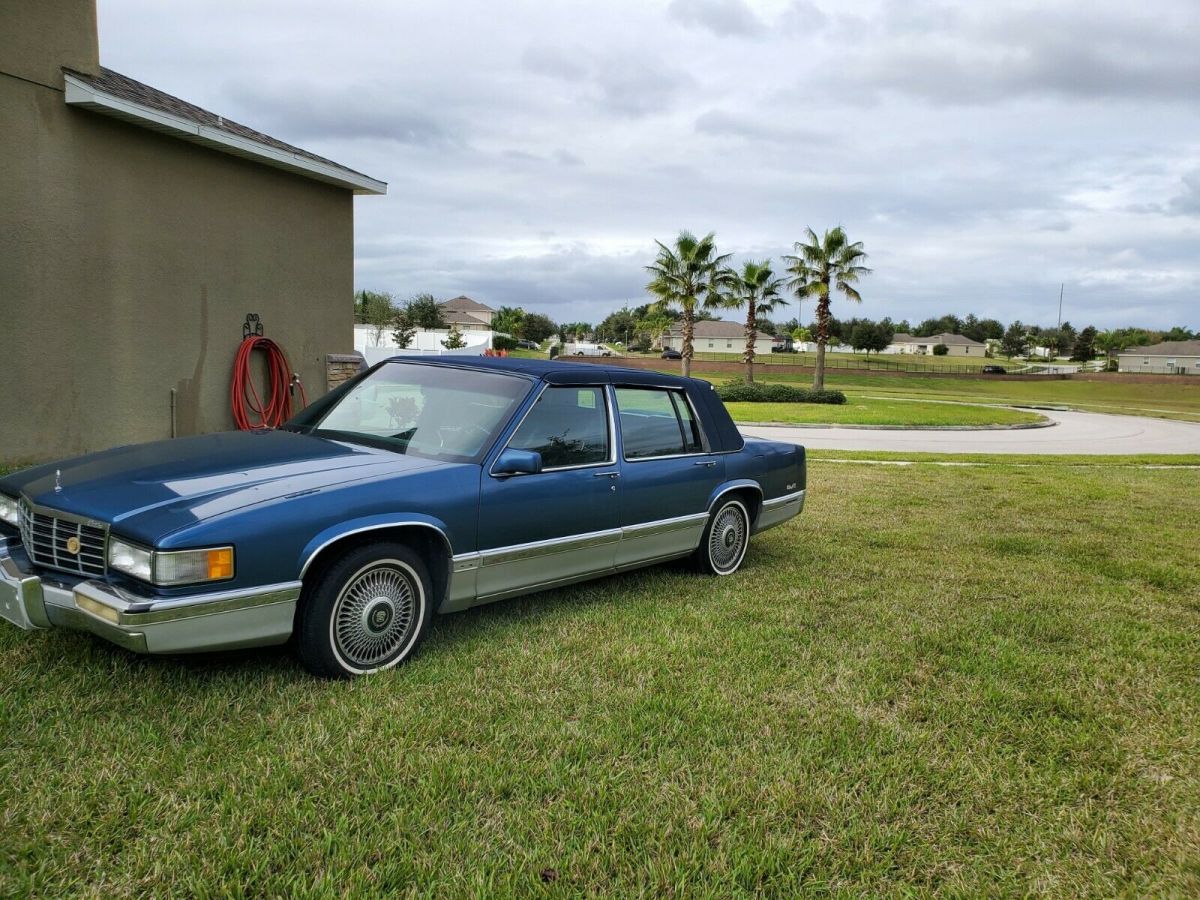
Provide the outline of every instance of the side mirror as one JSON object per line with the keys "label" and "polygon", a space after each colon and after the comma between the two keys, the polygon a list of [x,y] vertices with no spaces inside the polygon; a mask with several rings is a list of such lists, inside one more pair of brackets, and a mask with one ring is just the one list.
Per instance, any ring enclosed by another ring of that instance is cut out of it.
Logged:
{"label": "side mirror", "polygon": [[530,474],[539,474],[542,470],[542,461],[541,454],[535,451],[530,451],[511,448],[507,448],[501,453],[492,469],[493,474],[499,476]]}

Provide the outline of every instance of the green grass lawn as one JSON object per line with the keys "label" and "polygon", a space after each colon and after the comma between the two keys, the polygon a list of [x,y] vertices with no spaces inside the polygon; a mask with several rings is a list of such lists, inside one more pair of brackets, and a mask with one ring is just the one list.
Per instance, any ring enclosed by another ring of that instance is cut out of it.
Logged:
{"label": "green grass lawn", "polygon": [[[1090,381],[1054,378],[1014,380],[993,380],[986,377],[967,376],[960,378],[935,375],[873,375],[845,374],[830,368],[826,378],[826,388],[872,396],[985,403],[1063,405],[1087,411],[1140,415],[1200,422],[1200,378],[1181,376],[1171,382],[1139,383],[1120,380]],[[811,387],[812,374],[782,374],[766,366],[757,369],[756,380]],[[703,360],[693,365],[693,375],[719,384],[733,377],[730,372],[706,370]],[[679,362],[664,361],[656,370],[679,375]]]}
{"label": "green grass lawn", "polygon": [[881,399],[850,394],[845,405],[802,403],[758,403],[738,402],[725,404],[735,421],[746,422],[800,424],[844,424],[922,426],[971,426],[1028,424],[1044,421],[1044,417],[1034,413],[995,407],[939,402],[910,401],[902,399]]}
{"label": "green grass lawn", "polygon": [[1194,537],[1200,506],[1195,471],[1121,468],[880,466],[813,461],[808,508],[799,520],[756,538],[741,572],[717,581],[662,567],[495,605],[439,621],[419,656],[401,670],[349,684],[313,681],[283,651],[178,660],[137,658],[82,634],[0,632],[0,896],[83,894],[545,896],[884,894],[1195,895],[1200,892],[1200,566]]}
{"label": "green grass lawn", "polygon": [[[887,371],[921,370],[976,371],[985,365],[999,365],[1007,368],[1018,369],[1026,366],[1026,361],[972,357],[896,354],[836,353],[830,352],[826,354],[827,366],[832,370],[839,368],[876,368]],[[766,353],[755,356],[756,365],[768,366],[777,365],[792,365],[811,366],[815,364],[816,353]],[[730,353],[696,350],[693,357],[696,362],[716,361],[741,362],[741,351]],[[636,357],[658,358],[660,353],[629,354]]]}

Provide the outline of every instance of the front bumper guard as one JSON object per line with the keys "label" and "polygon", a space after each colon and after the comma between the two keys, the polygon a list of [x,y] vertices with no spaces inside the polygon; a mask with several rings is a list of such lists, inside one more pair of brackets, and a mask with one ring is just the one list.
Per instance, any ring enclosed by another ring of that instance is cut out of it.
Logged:
{"label": "front bumper guard", "polygon": [[42,577],[12,551],[7,540],[0,537],[0,617],[24,630],[60,627],[91,632],[129,650],[153,654],[233,649],[284,643],[291,635],[301,583],[296,581],[245,589],[163,598],[146,598],[100,580],[83,580],[73,584]]}

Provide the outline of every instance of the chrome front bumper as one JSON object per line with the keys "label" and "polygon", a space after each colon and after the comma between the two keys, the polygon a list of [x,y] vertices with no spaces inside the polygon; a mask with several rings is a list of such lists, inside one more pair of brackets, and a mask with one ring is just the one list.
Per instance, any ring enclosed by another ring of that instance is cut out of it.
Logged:
{"label": "chrome front bumper", "polygon": [[284,643],[291,635],[301,582],[295,581],[247,589],[164,598],[145,598],[100,580],[61,581],[40,577],[25,560],[24,553],[0,537],[0,617],[24,630],[58,627],[88,631],[135,652],[156,654],[231,649]]}

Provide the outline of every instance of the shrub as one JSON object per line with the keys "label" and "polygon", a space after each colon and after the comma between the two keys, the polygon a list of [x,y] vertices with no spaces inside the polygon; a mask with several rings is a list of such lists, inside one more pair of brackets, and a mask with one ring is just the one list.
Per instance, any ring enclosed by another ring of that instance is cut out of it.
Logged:
{"label": "shrub", "polygon": [[492,339],[493,349],[500,351],[508,351],[517,349],[518,345],[517,339],[498,334],[494,334]]}
{"label": "shrub", "polygon": [[835,390],[814,391],[783,384],[746,384],[742,382],[730,382],[717,387],[718,394],[724,402],[788,402],[833,404],[838,405],[846,403],[845,394]]}
{"label": "shrub", "polygon": [[949,352],[949,348],[947,345],[939,343],[932,348],[933,355],[938,356],[946,356]]}

